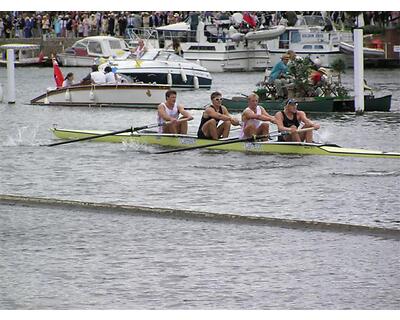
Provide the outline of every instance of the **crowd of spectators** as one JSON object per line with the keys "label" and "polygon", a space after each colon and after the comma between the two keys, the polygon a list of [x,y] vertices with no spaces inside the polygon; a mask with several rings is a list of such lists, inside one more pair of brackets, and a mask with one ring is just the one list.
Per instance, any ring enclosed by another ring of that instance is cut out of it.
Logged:
{"label": "crowd of spectators", "polygon": [[[194,28],[199,19],[211,21],[216,20],[229,20],[235,12],[227,11],[218,12],[206,11],[199,12],[177,11],[133,12],[78,12],[74,11],[66,12],[18,12],[13,12],[0,12],[0,38],[31,38],[41,37],[45,38],[52,37],[82,37],[98,35],[115,35],[124,37],[128,28],[154,28],[188,20]],[[266,27],[278,24],[283,20],[290,25],[295,23],[297,14],[321,14],[321,12],[278,12],[267,11],[263,12],[244,12],[254,23],[254,28],[262,26]],[[364,19],[367,24],[374,25],[387,25],[391,23],[399,24],[399,12],[382,11],[376,12],[364,12]],[[338,28],[350,27],[354,26],[357,14],[353,12],[334,11],[336,12],[323,12],[323,14],[328,15]]]}

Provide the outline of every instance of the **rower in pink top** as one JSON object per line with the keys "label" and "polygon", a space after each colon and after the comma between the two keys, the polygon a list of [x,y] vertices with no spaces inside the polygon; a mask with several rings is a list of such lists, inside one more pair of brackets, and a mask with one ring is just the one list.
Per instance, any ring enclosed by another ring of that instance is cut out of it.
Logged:
{"label": "rower in pink top", "polygon": [[266,110],[261,106],[258,105],[259,98],[257,94],[253,93],[248,96],[248,107],[243,111],[242,116],[242,121],[243,123],[241,131],[240,138],[249,138],[255,135],[269,135],[269,126],[268,122],[276,123],[275,117],[268,114]]}

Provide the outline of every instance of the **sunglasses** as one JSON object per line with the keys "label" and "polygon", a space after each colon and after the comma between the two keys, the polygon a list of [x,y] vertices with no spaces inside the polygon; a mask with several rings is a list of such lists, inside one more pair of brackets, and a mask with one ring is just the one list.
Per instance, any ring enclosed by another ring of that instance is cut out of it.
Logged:
{"label": "sunglasses", "polygon": [[214,98],[215,101],[222,101],[222,98]]}

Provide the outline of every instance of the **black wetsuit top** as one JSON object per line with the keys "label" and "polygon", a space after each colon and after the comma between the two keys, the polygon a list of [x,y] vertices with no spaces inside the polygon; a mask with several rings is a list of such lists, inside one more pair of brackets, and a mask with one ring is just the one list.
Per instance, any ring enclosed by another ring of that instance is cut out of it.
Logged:
{"label": "black wetsuit top", "polygon": [[[294,114],[294,115],[293,119],[289,119],[283,111],[281,111],[281,112],[283,116],[283,125],[288,128],[289,128],[294,125],[297,129],[300,125],[300,123],[297,118],[297,114]],[[283,137],[281,136],[279,136],[278,139],[278,141],[284,141]]]}
{"label": "black wetsuit top", "polygon": [[[205,136],[202,130],[201,130],[204,124],[211,119],[212,119],[211,117],[207,118],[204,117],[204,113],[203,113],[199,127],[197,134],[198,138],[205,139],[212,139],[209,137]],[[215,111],[221,114],[223,114],[222,109],[222,107],[218,110],[215,109],[213,105],[210,105],[210,107],[214,108]],[[217,123],[217,125],[218,127],[219,119],[215,119]]]}

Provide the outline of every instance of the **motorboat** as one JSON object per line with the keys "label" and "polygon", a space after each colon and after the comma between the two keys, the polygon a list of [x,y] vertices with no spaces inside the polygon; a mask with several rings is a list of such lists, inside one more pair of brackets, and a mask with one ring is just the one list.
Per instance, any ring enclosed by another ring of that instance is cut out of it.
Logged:
{"label": "motorboat", "polygon": [[200,64],[205,67],[211,72],[238,71],[264,71],[268,63],[268,57],[266,41],[279,36],[284,31],[285,27],[281,26],[249,32],[237,28],[243,19],[242,13],[235,13],[232,20],[199,21],[198,25],[196,30],[191,30],[190,24],[186,21],[156,28],[156,32],[143,29],[129,29],[128,33],[132,44],[136,42],[138,38],[144,38],[147,44],[155,48],[163,48],[170,52],[173,52],[173,43],[178,41],[183,52],[183,56],[186,60]]}
{"label": "motorboat", "polygon": [[99,70],[103,70],[107,65],[111,66],[114,72],[129,77],[133,82],[154,83],[167,85],[177,89],[210,89],[212,82],[212,78],[207,69],[193,62],[188,61],[172,52],[168,52],[161,49],[148,49],[139,59],[115,60],[111,60],[99,66]]}
{"label": "motorboat", "polygon": [[19,66],[38,65],[44,62],[43,54],[40,49],[40,45],[32,44],[6,44],[0,46],[0,65],[7,65],[7,49],[13,49],[15,57],[14,60],[15,66]]}
{"label": "motorboat", "polygon": [[98,64],[102,61],[110,58],[115,59],[127,59],[131,53],[129,47],[123,39],[109,36],[92,36],[76,41],[72,47],[68,48],[62,53],[57,54],[57,61],[63,66],[82,66],[89,67],[94,64]]}
{"label": "motorboat", "polygon": [[279,62],[283,54],[292,49],[297,55],[304,58],[308,57],[313,61],[319,60],[318,62],[320,66],[329,67],[335,60],[343,57],[339,47],[340,39],[339,33],[336,31],[332,22],[329,18],[318,15],[306,15],[299,16],[294,26],[288,26],[282,34],[277,38],[267,41],[268,50],[270,58],[270,63],[269,67],[272,67]]}
{"label": "motorboat", "polygon": [[[385,54],[384,49],[378,48],[373,48],[363,47],[363,52],[364,58],[384,58]],[[344,42],[340,42],[339,47],[340,45],[340,49],[344,54],[352,56],[354,55],[354,44]]]}
{"label": "motorboat", "polygon": [[80,107],[84,106],[95,107],[93,106],[106,107],[148,108],[155,108],[161,102],[165,100],[165,93],[170,87],[165,85],[132,83],[119,83],[115,84],[101,84],[75,85],[64,88],[49,88],[46,92],[31,100],[31,104],[36,105],[61,106],[76,106]]}

